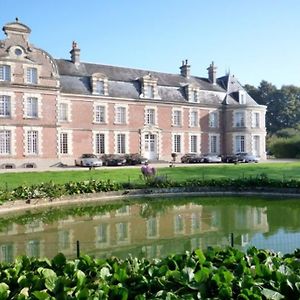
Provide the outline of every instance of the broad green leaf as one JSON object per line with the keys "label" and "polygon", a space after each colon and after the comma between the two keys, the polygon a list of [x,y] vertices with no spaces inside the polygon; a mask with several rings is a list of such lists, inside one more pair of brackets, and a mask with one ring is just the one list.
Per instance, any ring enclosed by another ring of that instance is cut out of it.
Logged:
{"label": "broad green leaf", "polygon": [[79,287],[83,287],[86,281],[86,277],[85,273],[80,270],[77,270],[76,274],[77,280],[77,286]]}
{"label": "broad green leaf", "polygon": [[266,298],[267,299],[276,300],[285,299],[285,297],[283,295],[276,291],[265,288],[263,288],[262,292],[261,290],[262,296],[263,294]]}
{"label": "broad green leaf", "polygon": [[196,256],[197,256],[200,263],[201,264],[205,264],[203,263],[207,260],[206,259],[205,255],[204,255],[202,250],[200,249],[196,249],[195,252]]}
{"label": "broad green leaf", "polygon": [[9,286],[5,283],[1,282],[3,283],[0,283],[0,298],[1,300],[8,299],[8,297],[10,293]]}
{"label": "broad green leaf", "polygon": [[65,265],[66,261],[66,256],[65,258],[64,254],[60,253],[58,254],[52,259],[52,263],[57,266],[61,266],[61,267]]}
{"label": "broad green leaf", "polygon": [[55,287],[56,283],[57,277],[56,273],[51,269],[44,268],[42,271],[42,273],[45,279],[45,284],[46,288],[50,291],[53,291]]}
{"label": "broad green leaf", "polygon": [[109,276],[111,275],[109,268],[105,267],[104,267],[102,268],[101,268],[100,272],[100,276],[103,280],[104,279]]}
{"label": "broad green leaf", "polygon": [[202,267],[201,269],[194,274],[195,281],[199,283],[207,281],[208,277],[209,279],[210,274],[210,270],[207,268],[206,267]]}
{"label": "broad green leaf", "polygon": [[84,288],[80,290],[76,293],[76,299],[79,300],[84,300],[89,299],[89,290],[86,288]]}
{"label": "broad green leaf", "polygon": [[39,300],[47,300],[51,299],[51,297],[47,292],[43,291],[34,291],[32,294]]}

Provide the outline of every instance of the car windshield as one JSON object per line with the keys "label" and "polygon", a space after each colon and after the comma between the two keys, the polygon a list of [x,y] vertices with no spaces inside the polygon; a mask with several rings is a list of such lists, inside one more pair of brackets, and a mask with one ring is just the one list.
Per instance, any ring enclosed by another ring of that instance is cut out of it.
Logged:
{"label": "car windshield", "polygon": [[83,153],[82,158],[97,158],[97,156],[93,154],[84,154]]}

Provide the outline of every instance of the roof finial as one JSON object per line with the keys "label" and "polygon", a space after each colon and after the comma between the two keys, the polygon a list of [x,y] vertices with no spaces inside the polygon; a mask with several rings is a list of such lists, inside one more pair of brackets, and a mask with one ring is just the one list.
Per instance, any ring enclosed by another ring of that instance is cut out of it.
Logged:
{"label": "roof finial", "polygon": [[19,22],[19,20],[17,16],[15,19],[16,22]]}

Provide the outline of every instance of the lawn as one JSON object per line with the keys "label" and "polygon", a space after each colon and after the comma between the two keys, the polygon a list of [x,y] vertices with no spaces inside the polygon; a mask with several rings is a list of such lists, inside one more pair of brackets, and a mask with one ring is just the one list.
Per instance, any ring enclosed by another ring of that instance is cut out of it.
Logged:
{"label": "lawn", "polygon": [[[165,167],[157,168],[157,176],[165,176],[174,181],[183,181],[194,178],[224,178],[254,177],[261,174],[266,174],[268,177],[276,179],[295,179],[300,180],[300,161],[296,162],[276,163],[242,164],[203,165],[203,164],[185,167],[178,165],[173,168]],[[71,181],[80,181],[93,179],[102,180],[108,180],[119,182],[140,182],[143,180],[141,176],[140,168],[100,168],[93,170],[88,169],[72,171],[58,171],[13,173],[9,172],[0,174],[0,189],[11,189],[24,184],[29,185],[39,183],[52,181],[56,183],[63,183]]]}

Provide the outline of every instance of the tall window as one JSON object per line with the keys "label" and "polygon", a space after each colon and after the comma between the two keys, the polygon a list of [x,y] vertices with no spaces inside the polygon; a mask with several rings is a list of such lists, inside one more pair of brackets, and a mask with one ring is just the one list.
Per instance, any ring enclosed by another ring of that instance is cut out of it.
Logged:
{"label": "tall window", "polygon": [[11,81],[11,67],[8,65],[0,65],[0,81]]}
{"label": "tall window", "polygon": [[209,127],[213,128],[217,128],[218,126],[218,116],[217,112],[210,112],[209,117]]}
{"label": "tall window", "polygon": [[95,108],[95,122],[98,123],[105,123],[106,119],[105,121],[105,106],[97,105]]}
{"label": "tall window", "polygon": [[235,127],[244,127],[245,125],[245,112],[235,112],[234,119],[234,123]]}
{"label": "tall window", "polygon": [[62,132],[64,133],[60,133],[60,154],[68,154],[69,152],[68,135],[68,133]]}
{"label": "tall window", "polygon": [[129,227],[127,222],[121,222],[123,223],[118,223],[116,224],[117,240],[119,242],[125,242],[129,240]]}
{"label": "tall window", "polygon": [[181,110],[174,110],[173,113],[173,125],[176,126],[181,126],[182,124],[182,114]]}
{"label": "tall window", "polygon": [[148,108],[146,111],[146,124],[150,125],[154,125],[155,123],[155,109],[151,108]]}
{"label": "tall window", "polygon": [[241,152],[245,152],[245,137],[243,135],[239,135],[235,137],[235,152],[237,153]]}
{"label": "tall window", "polygon": [[218,136],[216,135],[210,135],[210,144],[209,142],[210,149],[210,153],[218,154],[216,153],[218,153]]}
{"label": "tall window", "polygon": [[100,224],[96,227],[96,231],[97,245],[100,246],[102,244],[107,244],[109,240],[109,225],[105,223],[101,224]]}
{"label": "tall window", "polygon": [[38,79],[37,74],[37,68],[29,67],[27,69],[27,83],[32,84],[37,84]]}
{"label": "tall window", "polygon": [[198,125],[198,112],[196,111],[191,111],[190,114],[190,126],[193,127],[197,127]]}
{"label": "tall window", "polygon": [[158,222],[157,218],[153,217],[150,217],[147,221],[147,237],[150,238],[157,237],[158,235]]}
{"label": "tall window", "polygon": [[68,121],[68,104],[66,103],[60,103],[59,106],[59,121],[66,122]]}
{"label": "tall window", "polygon": [[27,153],[30,154],[38,154],[38,131],[32,130],[27,132]]}
{"label": "tall window", "polygon": [[198,142],[197,135],[191,135],[190,138],[190,152],[192,153],[196,153],[197,151],[197,144]]}
{"label": "tall window", "polygon": [[121,124],[125,124],[126,122],[126,109],[127,108],[123,107],[120,106],[116,108],[116,123]]}
{"label": "tall window", "polygon": [[152,85],[148,85],[144,88],[146,88],[146,97],[149,98],[154,98],[154,86]]}
{"label": "tall window", "polygon": [[27,242],[26,249],[26,254],[30,257],[35,257],[39,258],[40,256],[40,241],[38,240],[31,240]]}
{"label": "tall window", "polygon": [[182,144],[181,141],[181,135],[176,135],[175,133],[173,143],[173,152],[177,153],[181,153]]}
{"label": "tall window", "polygon": [[11,154],[11,131],[9,130],[0,130],[0,154],[5,155]]}
{"label": "tall window", "polygon": [[195,103],[198,102],[198,95],[196,90],[192,90],[191,92],[191,96],[190,101]]}
{"label": "tall window", "polygon": [[29,97],[27,98],[26,107],[26,117],[33,118],[37,118],[38,116],[38,99],[35,97]]}
{"label": "tall window", "polygon": [[97,133],[95,136],[95,143],[96,153],[99,154],[104,154],[105,152],[105,134],[101,133]]}
{"label": "tall window", "polygon": [[0,117],[10,117],[11,115],[11,100],[10,96],[2,95],[0,95]]}
{"label": "tall window", "polygon": [[259,128],[260,126],[260,113],[258,112],[254,112],[252,115],[252,127],[255,128]]}
{"label": "tall window", "polygon": [[259,156],[260,156],[260,136],[258,135],[254,135],[253,138],[253,154]]}
{"label": "tall window", "polygon": [[95,86],[96,90],[95,88],[95,93],[100,95],[104,95],[104,81],[100,80],[99,79],[96,83],[96,88]]}
{"label": "tall window", "polygon": [[13,244],[4,244],[0,246],[0,258],[2,262],[11,263],[14,261],[14,249]]}
{"label": "tall window", "polygon": [[124,134],[118,134],[117,137],[117,153],[120,154],[125,154],[126,152],[126,135]]}

